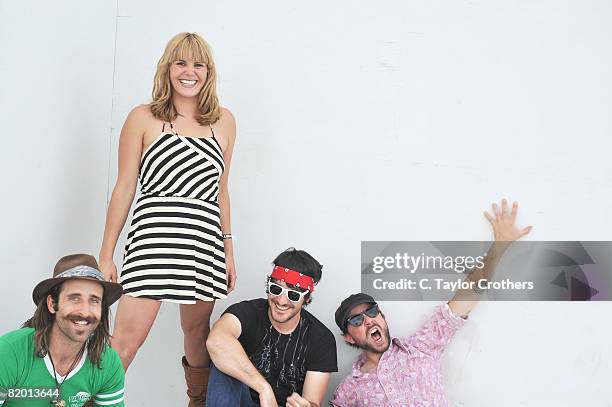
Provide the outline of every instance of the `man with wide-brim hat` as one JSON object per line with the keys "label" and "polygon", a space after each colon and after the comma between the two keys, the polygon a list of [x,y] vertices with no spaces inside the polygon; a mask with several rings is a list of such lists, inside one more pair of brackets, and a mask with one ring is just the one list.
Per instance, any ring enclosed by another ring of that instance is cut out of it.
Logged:
{"label": "man with wide-brim hat", "polygon": [[94,257],[86,254],[75,254],[62,257],[54,268],[53,277],[42,281],[33,289],[32,298],[37,307],[33,316],[23,324],[22,328],[0,336],[0,407],[32,406],[78,406],[98,404],[115,407],[124,405],[124,372],[118,355],[109,345],[109,307],[122,296],[122,288],[119,284],[105,281]]}

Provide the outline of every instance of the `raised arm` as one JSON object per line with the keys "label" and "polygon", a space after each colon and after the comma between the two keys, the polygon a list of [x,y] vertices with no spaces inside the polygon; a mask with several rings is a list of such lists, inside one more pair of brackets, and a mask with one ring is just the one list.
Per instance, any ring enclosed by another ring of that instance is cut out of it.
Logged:
{"label": "raised arm", "polygon": [[[484,268],[471,272],[468,276],[468,280],[476,282],[482,279],[490,280],[494,273],[496,267],[505,252],[512,242],[519,239],[529,233],[533,226],[521,228],[516,227],[516,220],[518,209],[518,203],[514,202],[510,211],[506,199],[502,199],[501,208],[495,203],[492,204],[493,215],[486,211],[484,213],[485,217],[490,223],[492,227],[494,236],[494,241],[491,246],[484,261]],[[478,294],[471,289],[459,289],[449,304],[450,309],[457,315],[464,317],[468,315],[478,302]]]}
{"label": "raised arm", "polygon": [[242,346],[238,340],[241,334],[241,324],[239,319],[234,315],[230,313],[226,313],[215,323],[208,337],[206,344],[208,350],[211,358],[216,367],[221,371],[245,384],[259,393],[260,397],[260,404],[262,407],[277,406],[276,400],[274,394],[270,385],[254,366],[246,354]]}
{"label": "raised arm", "polygon": [[127,219],[128,213],[134,198],[138,177],[145,125],[147,118],[150,114],[148,106],[138,106],[130,112],[122,129],[119,142],[118,175],[112,194],[107,213],[104,234],[99,256],[100,268],[107,280],[117,282],[117,271],[113,259],[114,250],[119,236]]}

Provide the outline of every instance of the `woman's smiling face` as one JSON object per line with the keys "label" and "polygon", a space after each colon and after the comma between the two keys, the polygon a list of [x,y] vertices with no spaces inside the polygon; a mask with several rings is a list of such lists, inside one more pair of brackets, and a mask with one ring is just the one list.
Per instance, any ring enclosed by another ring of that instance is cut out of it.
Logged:
{"label": "woman's smiling face", "polygon": [[172,86],[174,92],[183,97],[194,97],[198,95],[205,83],[208,71],[205,63],[191,60],[182,60],[182,59],[173,62],[170,67],[169,75]]}

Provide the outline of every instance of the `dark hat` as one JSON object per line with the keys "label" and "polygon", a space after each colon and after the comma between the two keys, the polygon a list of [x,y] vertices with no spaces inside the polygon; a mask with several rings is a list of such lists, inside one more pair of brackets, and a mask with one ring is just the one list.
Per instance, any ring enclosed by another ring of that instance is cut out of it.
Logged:
{"label": "dark hat", "polygon": [[347,321],[350,316],[351,310],[355,307],[362,304],[376,304],[374,298],[367,294],[361,293],[356,293],[358,294],[353,294],[346,298],[342,302],[335,312],[335,321],[337,325],[343,333],[346,333]]}
{"label": "dark hat", "polygon": [[74,279],[86,279],[98,282],[104,287],[104,296],[109,306],[121,297],[123,290],[121,284],[106,281],[98,266],[96,259],[93,256],[85,254],[73,254],[61,258],[57,263],[53,272],[53,277],[42,281],[34,288],[32,295],[33,300],[36,305],[44,298],[48,295],[51,289],[67,280]]}

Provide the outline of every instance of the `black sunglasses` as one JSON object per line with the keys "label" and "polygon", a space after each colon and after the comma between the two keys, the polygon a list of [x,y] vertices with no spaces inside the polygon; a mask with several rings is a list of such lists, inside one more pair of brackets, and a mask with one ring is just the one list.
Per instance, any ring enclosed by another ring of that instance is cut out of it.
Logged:
{"label": "black sunglasses", "polygon": [[374,318],[380,314],[380,310],[377,304],[373,304],[372,306],[367,309],[362,313],[354,315],[348,318],[347,321],[349,324],[355,327],[358,327],[362,325],[364,321],[364,315],[366,315],[370,318]]}
{"label": "black sunglasses", "polygon": [[268,281],[268,292],[275,296],[280,296],[284,291],[286,294],[288,299],[293,302],[299,302],[302,297],[306,295],[308,291],[303,292],[283,287],[282,286],[271,281]]}

